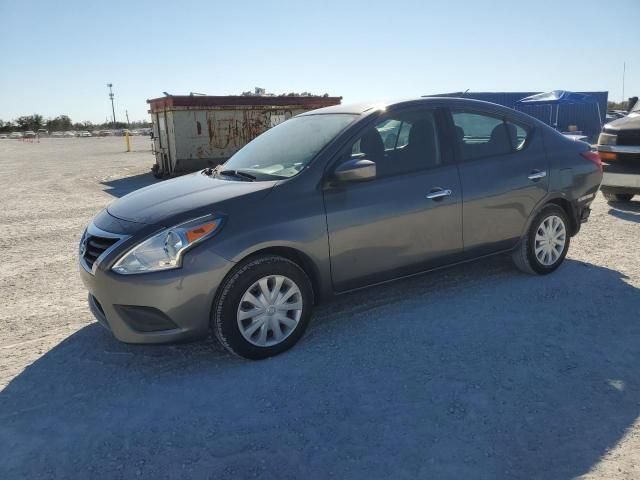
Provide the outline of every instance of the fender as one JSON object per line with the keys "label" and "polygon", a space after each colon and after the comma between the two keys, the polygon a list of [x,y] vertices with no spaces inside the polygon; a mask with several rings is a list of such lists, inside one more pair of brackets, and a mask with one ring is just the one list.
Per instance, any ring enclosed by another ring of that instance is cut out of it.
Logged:
{"label": "fender", "polygon": [[519,238],[522,240],[531,226],[532,223],[535,218],[546,205],[550,203],[556,203],[555,201],[560,200],[569,205],[569,210],[567,214],[571,223],[571,237],[575,236],[579,231],[581,227],[581,223],[578,218],[576,208],[573,201],[570,200],[564,192],[550,192],[538,202],[532,211]]}

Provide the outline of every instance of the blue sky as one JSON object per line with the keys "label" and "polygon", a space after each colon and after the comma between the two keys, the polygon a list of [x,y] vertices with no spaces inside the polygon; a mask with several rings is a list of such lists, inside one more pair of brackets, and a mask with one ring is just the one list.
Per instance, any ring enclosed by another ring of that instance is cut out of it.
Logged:
{"label": "blue sky", "polygon": [[627,61],[626,96],[640,94],[640,0],[563,2],[471,1],[297,1],[141,1],[117,2],[0,0],[0,119],[6,120],[36,112],[48,116],[67,114],[75,121],[103,122],[110,112],[106,83],[114,83],[117,116],[120,121],[127,109],[131,120],[148,118],[146,99],[161,96],[163,91],[181,95],[192,91],[218,95],[235,94],[260,86],[274,93],[310,91],[344,96],[344,102],[397,98],[464,90],[484,91],[609,90],[611,99],[622,99],[622,64]]}

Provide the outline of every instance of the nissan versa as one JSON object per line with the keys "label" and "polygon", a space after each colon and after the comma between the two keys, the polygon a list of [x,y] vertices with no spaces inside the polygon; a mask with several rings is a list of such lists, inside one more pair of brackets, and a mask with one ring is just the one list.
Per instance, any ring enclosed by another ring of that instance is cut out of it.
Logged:
{"label": "nissan versa", "polygon": [[121,341],[133,343],[170,342],[207,335],[210,329],[229,352],[256,360],[283,352],[299,341],[308,325],[314,304],[327,296],[497,253],[510,252],[518,268],[532,274],[549,274],[563,262],[571,239],[586,219],[602,178],[601,161],[586,143],[570,140],[530,116],[497,105],[465,99],[423,98],[384,105],[335,106],[305,113],[272,128],[241,149],[223,165],[147,187],[114,202],[96,216],[84,232],[80,245],[81,276],[89,292],[89,305],[95,317]]}

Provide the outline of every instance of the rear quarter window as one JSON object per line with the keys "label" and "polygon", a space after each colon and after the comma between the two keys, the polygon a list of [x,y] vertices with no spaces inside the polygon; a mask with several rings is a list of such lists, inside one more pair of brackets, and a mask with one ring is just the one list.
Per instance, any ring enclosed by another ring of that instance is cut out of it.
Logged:
{"label": "rear quarter window", "polygon": [[507,120],[506,122],[507,126],[510,136],[513,150],[518,151],[522,150],[525,146],[528,140],[531,131],[530,127],[514,123],[514,122]]}

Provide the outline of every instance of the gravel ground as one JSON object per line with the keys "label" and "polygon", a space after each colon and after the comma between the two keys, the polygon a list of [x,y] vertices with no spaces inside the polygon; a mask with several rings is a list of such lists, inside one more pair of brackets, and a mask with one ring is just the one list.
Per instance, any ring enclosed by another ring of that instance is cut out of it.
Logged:
{"label": "gravel ground", "polygon": [[305,338],[291,352],[259,363],[232,358],[212,341],[172,346],[130,346],[118,343],[92,319],[77,272],[76,251],[80,232],[93,215],[114,198],[154,181],[147,171],[152,162],[148,138],[133,138],[134,152],[124,154],[122,138],[48,139],[38,144],[0,139],[0,186],[2,193],[0,252],[0,478],[332,478],[489,478],[557,479],[575,478],[640,479],[640,201],[623,208],[611,208],[598,196],[591,219],[572,243],[566,263],[550,277],[531,277],[518,273],[507,258],[499,257],[340,297],[319,307]]}

